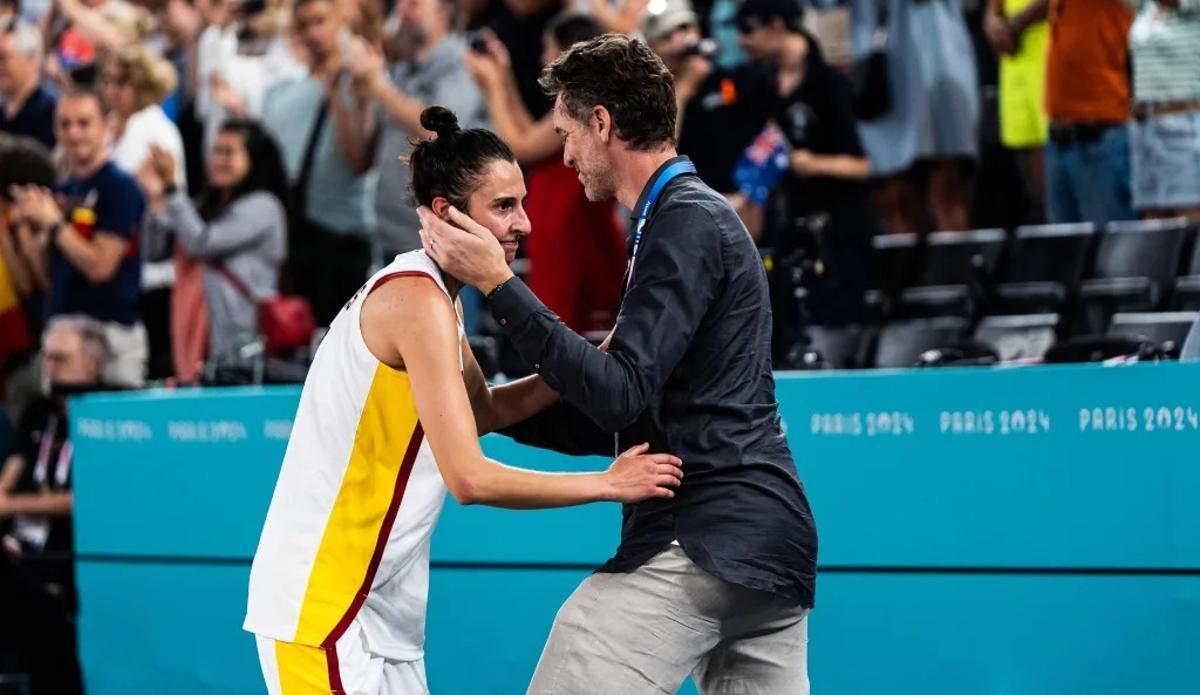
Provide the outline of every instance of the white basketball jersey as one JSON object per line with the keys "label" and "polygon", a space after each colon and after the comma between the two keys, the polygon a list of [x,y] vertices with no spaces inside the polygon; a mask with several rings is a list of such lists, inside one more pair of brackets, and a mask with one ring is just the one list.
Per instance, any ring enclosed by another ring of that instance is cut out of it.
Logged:
{"label": "white basketball jersey", "polygon": [[369,292],[388,279],[408,275],[428,276],[450,297],[439,267],[421,250],[400,255],[365,284],[336,317],[319,348],[305,382],[279,477],[251,569],[245,630],[276,640],[314,646],[332,646],[355,618],[362,624],[370,651],[395,660],[422,659],[429,569],[429,539],[448,492],[422,430],[407,374],[380,363],[368,349],[359,326],[362,306]]}

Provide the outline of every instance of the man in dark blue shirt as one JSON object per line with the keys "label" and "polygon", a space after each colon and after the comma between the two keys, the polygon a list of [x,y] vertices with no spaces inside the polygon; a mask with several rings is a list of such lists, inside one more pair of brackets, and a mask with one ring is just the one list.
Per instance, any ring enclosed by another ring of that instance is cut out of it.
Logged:
{"label": "man in dark blue shirt", "polygon": [[19,188],[14,195],[16,214],[40,233],[48,235],[50,290],[47,315],[83,314],[103,323],[114,356],[104,376],[113,385],[139,386],[144,382],[147,351],[146,332],[139,319],[140,267],[137,233],[144,209],[144,199],[135,181],[107,158],[106,131],[99,98],[84,91],[65,94],[58,104],[55,125],[68,168],[68,177],[57,187],[60,203],[49,190],[33,187]]}
{"label": "man in dark blue shirt", "polygon": [[56,99],[53,93],[40,82],[40,69],[42,54],[42,37],[36,28],[28,25],[18,24],[9,31],[0,31],[0,131],[32,137],[48,148],[53,149],[55,145],[53,126]]}
{"label": "man in dark blue shirt", "polygon": [[573,454],[601,454],[642,442],[683,459],[685,475],[675,498],[624,506],[621,544],[614,558],[579,587],[560,611],[530,688],[530,693],[675,692],[690,673],[705,692],[807,693],[807,616],[814,599],[817,537],[809,506],[781,425],[770,358],[770,310],[765,272],[753,242],[726,199],[698,180],[692,162],[674,152],[676,105],[670,73],[643,42],[611,34],[574,46],[548,68],[541,82],[557,99],[553,119],[564,144],[564,161],[578,172],[589,200],[616,198],[634,212],[623,300],[614,331],[600,351],[565,327],[505,265],[503,252],[491,234],[454,209],[449,216],[459,230],[422,209],[424,247],[447,273],[484,291],[494,315],[516,349],[563,399],[556,407],[510,430],[518,439]]}

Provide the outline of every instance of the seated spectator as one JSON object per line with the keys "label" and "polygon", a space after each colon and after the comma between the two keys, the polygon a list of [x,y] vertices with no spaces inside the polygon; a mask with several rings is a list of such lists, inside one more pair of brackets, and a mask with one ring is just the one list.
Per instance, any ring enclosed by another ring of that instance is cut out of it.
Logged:
{"label": "seated spectator", "polygon": [[68,177],[55,188],[63,202],[61,207],[52,193],[44,188],[33,186],[14,187],[15,215],[19,222],[30,225],[47,251],[35,259],[51,282],[46,315],[83,314],[103,323],[113,358],[107,368],[106,381],[115,385],[140,386],[144,382],[148,353],[146,333],[138,314],[141,274],[136,234],[144,211],[144,200],[134,180],[107,157],[106,132],[100,100],[94,93],[78,91],[62,95],[56,111],[56,136],[63,152]]}
{"label": "seated spectator", "polygon": [[1047,221],[1051,223],[1092,222],[1100,226],[1111,220],[1126,220],[1135,218],[1130,185],[1130,148],[1129,135],[1130,97],[1128,34],[1133,19],[1128,0],[1095,0],[1085,3],[1067,0],[1051,0],[1049,12],[1050,33],[1046,81],[1046,107],[1051,123],[1045,159]]}
{"label": "seated spectator", "polygon": [[22,650],[34,693],[76,693],[81,691],[80,674],[76,651],[75,619],[78,609],[74,578],[72,511],[72,457],[66,406],[66,394],[100,389],[108,352],[104,327],[88,317],[60,315],[50,322],[43,341],[43,396],[28,404],[19,420],[14,445],[0,472],[0,520],[12,522],[2,541],[4,561],[0,564],[0,610],[5,616],[5,627],[21,637],[11,646]]}
{"label": "seated spectator", "polygon": [[[568,326],[578,332],[609,331],[615,319],[620,287],[619,283],[627,253],[611,202],[589,202],[576,172],[562,162],[563,139],[556,133],[550,113],[535,121],[521,99],[517,73],[506,48],[494,35],[487,35],[487,53],[470,52],[464,60],[482,89],[496,133],[508,144],[526,170],[528,198],[526,209],[533,227],[539,231],[525,240],[525,251],[530,264],[527,280],[529,287]],[[572,45],[600,35],[600,28],[589,16],[563,15],[551,21],[544,36],[543,61],[547,64]]]}
{"label": "seated spectator", "polygon": [[781,183],[786,199],[786,212],[779,228],[771,230],[777,258],[784,259],[795,249],[812,243],[798,237],[820,225],[820,271],[807,273],[807,316],[796,316],[790,268],[783,262],[773,278],[775,358],[781,366],[797,338],[798,323],[837,327],[862,321],[871,237],[880,231],[867,179],[872,170],[856,131],[851,92],[847,78],[827,64],[815,39],[803,28],[800,7],[790,0],[745,0],[737,15],[741,46],[751,58],[770,64],[776,88],[771,116],[791,145],[791,170]]}
{"label": "seated spectator", "polygon": [[40,70],[42,58],[42,36],[35,27],[20,23],[9,31],[0,31],[0,131],[13,134],[33,137],[50,149],[54,149],[53,117],[56,99],[54,93],[41,81]]}
{"label": "seated spectator", "polygon": [[[158,148],[137,176],[149,204],[145,227],[147,244],[157,244],[173,237],[179,241],[180,255],[192,259],[203,268],[203,294],[198,307],[177,285],[172,304],[172,334],[177,376],[184,382],[196,381],[204,355],[228,356],[257,337],[257,301],[277,294],[279,270],[285,258],[288,216],[285,205],[288,196],[282,160],[275,142],[257,124],[247,121],[229,121],[221,130],[209,159],[209,186],[195,206],[175,179],[175,165],[170,154]],[[207,313],[208,326],[195,326],[195,316]]]}
{"label": "seated spectator", "polygon": [[1182,216],[1200,222],[1200,0],[1153,0],[1146,3],[1131,27],[1129,39],[1133,68],[1134,119],[1131,130],[1133,206],[1145,217],[1169,217]]}
{"label": "seated spectator", "polygon": [[328,325],[367,277],[371,258],[366,186],[371,163],[358,114],[367,107],[365,95],[354,89],[344,58],[350,33],[333,0],[296,0],[292,12],[295,30],[300,37],[309,58],[308,73],[302,78],[282,81],[269,88],[264,98],[263,125],[280,145],[293,191],[295,218],[287,267],[290,290],[310,301],[318,325]]}

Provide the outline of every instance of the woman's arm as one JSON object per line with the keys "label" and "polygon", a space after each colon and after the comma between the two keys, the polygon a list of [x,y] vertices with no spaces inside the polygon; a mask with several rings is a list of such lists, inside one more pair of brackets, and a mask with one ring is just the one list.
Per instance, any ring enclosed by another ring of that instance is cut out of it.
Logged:
{"label": "woman's arm", "polygon": [[513,468],[485,458],[480,448],[475,420],[460,368],[460,347],[454,309],[432,278],[398,277],[372,291],[365,301],[360,321],[365,342],[379,360],[394,367],[400,365],[407,371],[421,423],[449,492],[462,504],[484,504],[514,508],[542,508],[566,506],[606,500],[629,502],[654,497],[671,497],[681,475],[678,459],[665,455],[644,455],[645,446],[625,452],[606,472],[575,474],[549,474]]}

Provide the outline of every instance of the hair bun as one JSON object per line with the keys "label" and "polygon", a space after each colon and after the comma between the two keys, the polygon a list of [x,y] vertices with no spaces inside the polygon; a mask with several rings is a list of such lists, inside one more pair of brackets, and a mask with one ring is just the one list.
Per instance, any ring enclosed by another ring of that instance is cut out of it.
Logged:
{"label": "hair bun", "polygon": [[453,112],[442,106],[431,106],[421,111],[420,122],[422,127],[435,133],[439,140],[447,139],[461,132],[457,117]]}

